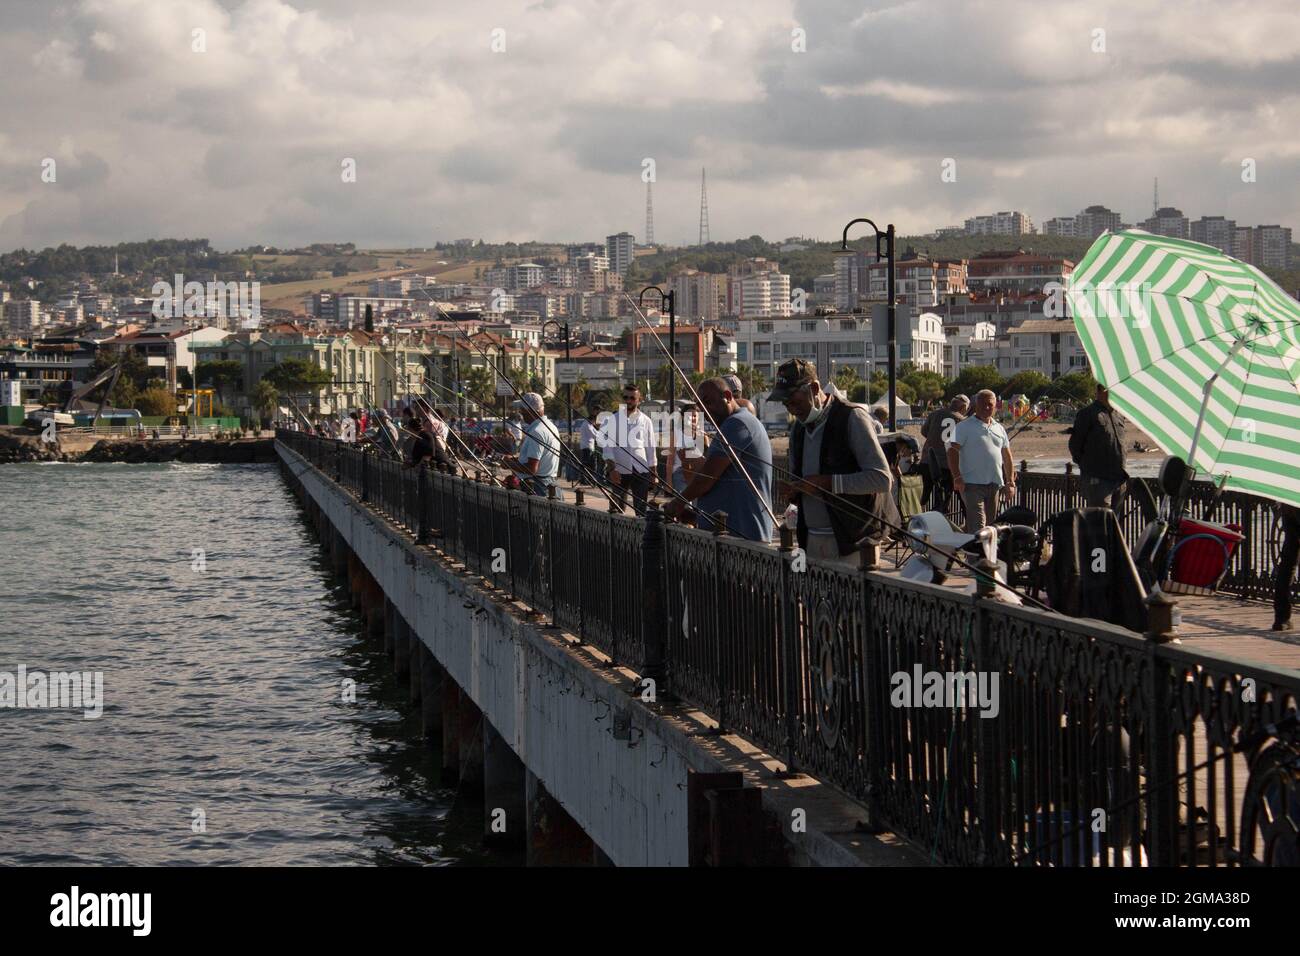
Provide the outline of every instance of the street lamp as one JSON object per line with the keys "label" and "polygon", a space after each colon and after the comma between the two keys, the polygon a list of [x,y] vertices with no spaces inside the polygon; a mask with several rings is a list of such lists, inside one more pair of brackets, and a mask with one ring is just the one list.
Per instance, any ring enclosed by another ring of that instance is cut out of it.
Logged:
{"label": "street lamp", "polygon": [[890,431],[896,431],[895,409],[897,392],[896,384],[896,305],[895,282],[896,277],[895,254],[895,225],[888,224],[883,234],[871,219],[857,218],[844,225],[841,250],[848,251],[848,231],[856,223],[867,223],[875,231],[877,260],[884,256],[887,264],[886,280],[887,284],[888,388]]}
{"label": "street lamp", "polygon": [[[667,303],[669,315],[669,352],[670,356],[669,369],[669,456],[666,466],[665,482],[671,485],[676,453],[675,380],[676,376],[675,307],[675,291],[664,292],[660,287],[653,285],[642,289],[638,296],[638,309],[641,308],[644,295],[650,291],[658,292],[662,304]],[[634,357],[636,337],[634,332],[632,353]]]}
{"label": "street lamp", "polygon": [[[563,330],[564,338],[564,351],[566,364],[570,359],[570,335],[568,322],[562,323],[552,318],[542,323],[541,334],[544,341],[547,327],[553,325]],[[571,384],[566,382],[565,387],[566,403],[566,412],[568,428],[568,441],[572,442],[573,421],[571,401]]]}

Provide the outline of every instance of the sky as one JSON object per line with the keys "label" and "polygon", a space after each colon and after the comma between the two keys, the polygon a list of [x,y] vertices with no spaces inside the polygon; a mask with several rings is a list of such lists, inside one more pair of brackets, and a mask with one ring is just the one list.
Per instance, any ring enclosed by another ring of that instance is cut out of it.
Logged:
{"label": "sky", "polygon": [[1243,224],[1300,224],[1300,13],[1296,0],[1065,2],[1054,0],[860,2],[789,0],[474,0],[6,0],[0,17],[0,251],[60,244],[104,244],[155,237],[210,238],[218,248],[351,241],[365,248],[423,246],[449,239],[589,241],[623,229],[645,239],[645,179],[653,174],[655,240],[688,245],[698,238],[701,168],[707,168],[711,239],[837,237],[846,221],[862,215],[915,235],[998,210],[1021,209],[1037,223],[1101,202],[1136,223],[1150,214],[1156,176],[1161,200],[1190,216],[1225,215]]}

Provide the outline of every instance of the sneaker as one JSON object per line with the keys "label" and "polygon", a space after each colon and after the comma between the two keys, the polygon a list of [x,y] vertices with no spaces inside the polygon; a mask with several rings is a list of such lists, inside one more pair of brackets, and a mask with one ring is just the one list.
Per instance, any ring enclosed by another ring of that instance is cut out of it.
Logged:
{"label": "sneaker", "polygon": [[1288,621],[1275,621],[1272,625],[1272,631],[1294,631],[1294,626],[1291,621],[1287,620]]}

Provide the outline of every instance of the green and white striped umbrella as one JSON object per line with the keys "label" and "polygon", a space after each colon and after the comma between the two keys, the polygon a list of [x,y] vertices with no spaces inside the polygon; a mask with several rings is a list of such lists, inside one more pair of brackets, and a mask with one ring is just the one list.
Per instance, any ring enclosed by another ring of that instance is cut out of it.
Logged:
{"label": "green and white striped umbrella", "polygon": [[1130,230],[1100,235],[1073,273],[1067,292],[1077,330],[1098,380],[1108,388],[1112,405],[1143,429],[1168,453],[1180,455],[1201,473],[1227,477],[1227,486],[1300,506],[1300,305],[1262,272],[1207,245]]}

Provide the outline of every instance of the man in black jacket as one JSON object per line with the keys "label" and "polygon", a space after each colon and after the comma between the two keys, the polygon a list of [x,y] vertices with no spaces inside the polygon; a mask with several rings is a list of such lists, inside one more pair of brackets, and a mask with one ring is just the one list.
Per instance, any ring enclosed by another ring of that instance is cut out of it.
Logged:
{"label": "man in black jacket", "polygon": [[1125,465],[1124,427],[1118,415],[1110,404],[1106,387],[1098,383],[1096,390],[1096,400],[1078,413],[1071,431],[1069,447],[1072,458],[1079,468],[1081,477],[1081,491],[1087,507],[1109,507],[1117,512],[1129,478]]}

